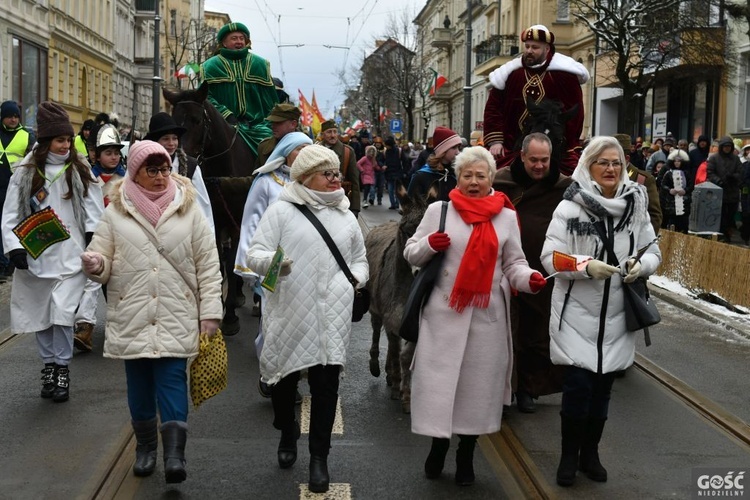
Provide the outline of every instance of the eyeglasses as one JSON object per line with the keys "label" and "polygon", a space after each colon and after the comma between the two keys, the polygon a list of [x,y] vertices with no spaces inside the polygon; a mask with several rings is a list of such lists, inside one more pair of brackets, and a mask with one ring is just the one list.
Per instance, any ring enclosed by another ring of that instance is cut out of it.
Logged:
{"label": "eyeglasses", "polygon": [[606,169],[610,166],[614,168],[614,169],[621,168],[623,163],[618,160],[610,160],[600,159],[593,163],[595,165],[602,168]]}
{"label": "eyeglasses", "polygon": [[340,171],[325,171],[321,173],[323,174],[323,176],[330,182],[332,182],[337,179],[340,179],[342,175]]}
{"label": "eyeglasses", "polygon": [[145,169],[148,176],[149,177],[153,178],[157,177],[157,174],[161,174],[162,176],[166,177],[170,175],[173,167],[160,167],[162,168],[154,167],[146,167]]}

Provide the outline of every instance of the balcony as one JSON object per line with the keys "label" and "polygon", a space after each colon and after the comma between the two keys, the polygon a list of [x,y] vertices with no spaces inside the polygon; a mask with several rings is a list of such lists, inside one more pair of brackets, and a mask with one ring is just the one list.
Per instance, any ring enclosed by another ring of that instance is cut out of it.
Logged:
{"label": "balcony", "polygon": [[452,44],[452,30],[449,28],[434,28],[432,31],[432,36],[431,45],[433,48],[444,49],[449,49]]}
{"label": "balcony", "polygon": [[515,57],[519,52],[519,39],[517,35],[513,34],[507,35],[493,35],[484,41],[478,44],[474,49],[476,55],[475,64],[475,74],[483,76],[487,76],[491,71]]}
{"label": "balcony", "polygon": [[434,101],[443,102],[451,100],[451,92],[450,87],[452,86],[448,83],[446,83],[438,89],[434,94],[430,96]]}

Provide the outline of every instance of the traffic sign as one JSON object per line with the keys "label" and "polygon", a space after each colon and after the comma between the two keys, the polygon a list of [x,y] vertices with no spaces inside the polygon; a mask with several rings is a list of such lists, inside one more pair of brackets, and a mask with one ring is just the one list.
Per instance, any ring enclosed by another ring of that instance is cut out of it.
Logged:
{"label": "traffic sign", "polygon": [[401,132],[402,130],[402,120],[398,119],[392,119],[390,123],[390,130],[392,133]]}

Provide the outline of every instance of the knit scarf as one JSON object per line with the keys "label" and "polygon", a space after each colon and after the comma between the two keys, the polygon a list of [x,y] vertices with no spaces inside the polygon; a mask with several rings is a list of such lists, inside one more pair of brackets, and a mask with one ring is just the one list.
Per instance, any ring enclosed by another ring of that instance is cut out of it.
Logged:
{"label": "knit scarf", "polygon": [[169,181],[166,188],[161,191],[148,191],[128,177],[124,181],[124,190],[128,197],[134,205],[138,212],[142,215],[155,227],[168,206],[174,200],[176,192],[176,185],[173,179],[169,176]]}
{"label": "knit scarf", "polygon": [[512,203],[503,193],[493,191],[487,197],[477,198],[467,197],[457,189],[452,189],[449,194],[450,199],[464,223],[474,226],[460,263],[453,289],[450,297],[449,306],[461,314],[467,306],[482,308],[488,307],[499,246],[498,238],[491,220],[506,207],[514,210]]}

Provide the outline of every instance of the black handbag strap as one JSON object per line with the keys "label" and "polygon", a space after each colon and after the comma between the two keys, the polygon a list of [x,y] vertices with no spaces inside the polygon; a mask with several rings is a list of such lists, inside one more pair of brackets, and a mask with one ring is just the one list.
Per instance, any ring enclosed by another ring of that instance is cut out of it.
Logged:
{"label": "black handbag strap", "polygon": [[617,262],[617,257],[614,250],[612,239],[607,236],[606,231],[604,227],[604,220],[596,220],[592,219],[591,221],[593,226],[594,227],[603,243],[605,251],[607,252],[608,262],[609,264],[614,266],[619,267],[619,262]]}
{"label": "black handbag strap", "polygon": [[442,201],[441,211],[441,215],[440,219],[438,232],[444,232],[445,228],[445,223],[448,205],[448,201]]}
{"label": "black handbag strap", "polygon": [[357,282],[350,270],[338,248],[328,232],[319,220],[310,210],[306,205],[298,204],[293,204],[299,209],[306,218],[310,221],[320,234],[326,243],[334,257],[349,281],[356,290]]}

